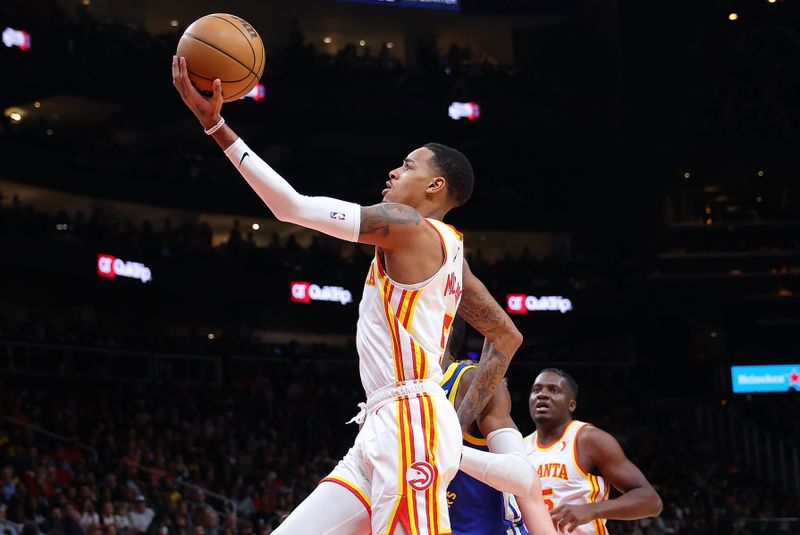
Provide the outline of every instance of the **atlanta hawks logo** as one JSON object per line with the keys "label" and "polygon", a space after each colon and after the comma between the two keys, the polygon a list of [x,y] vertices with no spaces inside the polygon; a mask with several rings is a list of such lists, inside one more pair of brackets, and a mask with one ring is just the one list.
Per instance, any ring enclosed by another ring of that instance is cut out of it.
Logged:
{"label": "atlanta hawks logo", "polygon": [[416,491],[423,491],[429,488],[433,483],[436,473],[436,469],[429,463],[425,461],[416,461],[410,465],[406,472],[406,479],[410,487]]}

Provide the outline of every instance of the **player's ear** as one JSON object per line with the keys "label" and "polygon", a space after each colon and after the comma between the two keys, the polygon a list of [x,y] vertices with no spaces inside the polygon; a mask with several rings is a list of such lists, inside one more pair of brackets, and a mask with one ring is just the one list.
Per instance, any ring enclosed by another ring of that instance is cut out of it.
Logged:
{"label": "player's ear", "polygon": [[446,181],[444,177],[440,176],[436,176],[438,177],[433,177],[426,188],[426,193],[432,194],[440,191],[444,189],[446,185]]}
{"label": "player's ear", "polygon": [[577,405],[577,404],[576,400],[572,399],[574,400],[570,400],[568,407],[569,410],[571,414],[575,412]]}

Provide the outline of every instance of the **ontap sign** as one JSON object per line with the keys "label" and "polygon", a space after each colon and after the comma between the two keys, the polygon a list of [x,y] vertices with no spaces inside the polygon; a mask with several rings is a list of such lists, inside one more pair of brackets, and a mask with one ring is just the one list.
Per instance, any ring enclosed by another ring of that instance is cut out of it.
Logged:
{"label": "ontap sign", "polygon": [[742,366],[731,366],[732,389],[734,393],[780,392],[784,392],[793,388],[800,392],[800,364],[791,364],[789,365],[764,365]]}
{"label": "ontap sign", "polygon": [[26,30],[19,30],[9,27],[7,27],[3,30],[2,37],[3,44],[7,47],[17,47],[24,51],[31,49],[31,36]]}
{"label": "ontap sign", "polygon": [[143,284],[152,280],[152,274],[150,268],[141,263],[123,260],[107,254],[99,254],[97,258],[97,272],[100,277],[107,278],[116,278],[117,276],[136,279],[140,280]]}
{"label": "ontap sign", "polygon": [[311,301],[318,301],[337,302],[343,305],[347,305],[353,301],[352,295],[350,291],[344,288],[336,286],[321,286],[303,281],[292,281],[290,284],[290,297],[291,301],[301,303],[308,303]]}
{"label": "ontap sign", "polygon": [[572,300],[561,296],[538,296],[523,294],[507,294],[507,312],[515,314],[525,314],[529,312],[555,311],[563,314],[569,312],[573,311]]}
{"label": "ontap sign", "polygon": [[449,117],[454,120],[458,120],[462,118],[465,118],[471,121],[478,120],[481,114],[479,104],[475,102],[462,102],[454,101],[449,105],[448,112]]}

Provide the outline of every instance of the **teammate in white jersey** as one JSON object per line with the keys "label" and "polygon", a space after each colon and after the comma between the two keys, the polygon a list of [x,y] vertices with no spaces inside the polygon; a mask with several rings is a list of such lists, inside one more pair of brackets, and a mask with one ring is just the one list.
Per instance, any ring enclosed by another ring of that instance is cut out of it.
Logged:
{"label": "teammate in white jersey", "polygon": [[[525,449],[541,480],[542,493],[556,528],[581,535],[602,535],[606,533],[606,519],[632,520],[659,515],[662,509],[661,499],[642,473],[626,456],[617,440],[608,433],[586,423],[572,419],[577,406],[578,384],[570,375],[560,369],[548,368],[540,372],[533,383],[529,400],[529,410],[537,430],[525,438]],[[622,492],[621,496],[609,500],[610,485]]]}
{"label": "teammate in white jersey", "polygon": [[[440,221],[449,210],[468,201],[473,187],[473,172],[468,160],[457,150],[433,142],[411,152],[389,175],[382,203],[367,207],[327,197],[303,196],[250,149],[221,118],[221,81],[213,80],[213,96],[204,99],[189,81],[185,58],[172,57],[173,83],[183,100],[241,174],[278,219],[311,228],[341,239],[375,245],[375,257],[369,270],[360,307],[357,334],[361,379],[367,396],[363,426],[352,448],[338,466],[274,533],[283,535],[450,534],[445,489],[459,467],[462,431],[476,419],[504,375],[511,358],[523,339],[505,312],[464,263],[462,235]],[[473,380],[456,413],[439,384],[442,377],[440,361],[456,311],[488,339]]]}

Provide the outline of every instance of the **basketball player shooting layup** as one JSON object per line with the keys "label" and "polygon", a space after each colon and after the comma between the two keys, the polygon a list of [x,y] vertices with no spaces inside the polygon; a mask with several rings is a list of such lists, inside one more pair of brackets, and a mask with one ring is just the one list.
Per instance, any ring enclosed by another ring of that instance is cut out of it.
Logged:
{"label": "basketball player shooting layup", "polygon": [[[213,81],[213,95],[207,100],[190,83],[184,58],[172,57],[173,83],[187,106],[278,219],[308,227],[344,240],[375,245],[375,257],[370,265],[359,309],[357,340],[361,380],[367,396],[365,420],[353,446],[336,468],[275,532],[281,534],[348,534],[451,534],[445,491],[459,465],[462,432],[475,420],[501,380],[522,339],[510,319],[464,262],[462,235],[440,221],[449,210],[468,201],[473,187],[473,172],[468,160],[458,150],[432,143],[412,151],[389,176],[381,203],[366,207],[332,198],[303,196],[250,149],[221,119],[222,96],[220,80]],[[439,386],[442,377],[441,358],[456,311],[487,338],[475,376],[456,413]],[[365,515],[351,506],[366,508],[371,513],[367,522],[357,520]]]}

